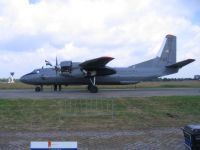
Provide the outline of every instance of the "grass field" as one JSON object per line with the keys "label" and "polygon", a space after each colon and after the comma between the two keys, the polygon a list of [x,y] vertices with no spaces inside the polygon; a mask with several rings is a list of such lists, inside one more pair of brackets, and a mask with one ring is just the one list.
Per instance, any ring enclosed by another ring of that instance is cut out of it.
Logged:
{"label": "grass field", "polygon": [[[135,85],[115,85],[101,86],[103,85],[98,86],[100,89],[107,88],[107,89],[112,88],[146,88],[200,88],[200,81],[190,80],[192,81],[187,80],[189,81],[161,81],[143,82],[139,83]],[[30,85],[24,84],[20,82],[17,82],[13,84],[9,84],[0,82],[0,89],[33,89],[36,87],[32,85]],[[64,89],[86,89],[86,86],[63,86]],[[50,86],[45,86],[45,88],[53,88]]]}
{"label": "grass field", "polygon": [[169,97],[161,97],[139,98],[126,98],[110,99],[88,100],[17,100],[0,99],[0,131],[39,131],[62,130],[111,130],[128,129],[126,130],[138,129],[142,129],[162,127],[179,127],[189,123],[200,123],[200,96],[173,96]]}

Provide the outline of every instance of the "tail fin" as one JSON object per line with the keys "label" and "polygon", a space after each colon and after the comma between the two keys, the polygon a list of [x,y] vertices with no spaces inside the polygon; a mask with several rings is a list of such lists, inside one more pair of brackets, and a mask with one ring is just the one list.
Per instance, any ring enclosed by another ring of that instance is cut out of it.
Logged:
{"label": "tail fin", "polygon": [[163,42],[163,47],[162,52],[160,56],[150,60],[134,65],[130,66],[131,67],[163,67],[176,63],[176,36],[172,35],[166,35],[164,43]]}
{"label": "tail fin", "polygon": [[176,36],[172,35],[166,35],[166,38],[165,43],[163,48],[162,53],[160,57],[160,64],[164,65],[167,66],[165,65],[170,65],[176,63]]}
{"label": "tail fin", "polygon": [[138,67],[149,67],[147,68],[154,67],[159,67],[167,69],[167,71],[165,71],[163,75],[165,75],[175,73],[179,71],[177,70],[192,62],[196,60],[192,59],[188,59],[180,62],[176,62],[176,36],[172,35],[166,35],[165,40],[163,46],[161,55],[153,59],[148,60],[141,63],[130,66],[131,67],[133,68]]}

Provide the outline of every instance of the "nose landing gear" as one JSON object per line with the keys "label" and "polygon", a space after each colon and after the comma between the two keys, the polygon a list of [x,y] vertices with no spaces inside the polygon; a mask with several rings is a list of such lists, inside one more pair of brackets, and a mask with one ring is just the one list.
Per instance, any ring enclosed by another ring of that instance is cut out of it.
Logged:
{"label": "nose landing gear", "polygon": [[38,92],[43,91],[43,85],[39,86],[38,85],[35,89],[35,92]]}
{"label": "nose landing gear", "polygon": [[41,90],[41,88],[40,87],[36,87],[35,90],[35,92],[40,92]]}

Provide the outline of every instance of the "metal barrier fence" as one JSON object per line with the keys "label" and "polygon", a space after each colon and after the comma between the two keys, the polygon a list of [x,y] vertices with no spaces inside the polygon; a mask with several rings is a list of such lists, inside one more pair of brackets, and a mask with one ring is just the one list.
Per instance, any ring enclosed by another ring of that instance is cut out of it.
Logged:
{"label": "metal barrier fence", "polygon": [[111,115],[111,116],[113,115],[114,107],[113,100],[65,100],[65,104],[59,108],[60,110],[61,115],[70,116],[78,116],[76,115],[83,116],[94,116]]}
{"label": "metal barrier fence", "polygon": [[61,100],[45,101],[40,101],[40,102],[36,100],[30,102],[29,105],[22,102],[18,102],[12,105],[11,104],[7,105],[0,106],[0,119],[1,121],[0,126],[4,128],[13,128],[14,130],[20,128],[25,128],[34,129],[38,128],[41,124],[44,127],[50,127],[52,128],[56,126],[60,126],[62,123],[74,118],[78,118],[82,119],[91,117],[96,118],[106,117],[106,119],[113,120],[114,118],[114,101],[112,100],[104,100],[99,99],[97,100]]}

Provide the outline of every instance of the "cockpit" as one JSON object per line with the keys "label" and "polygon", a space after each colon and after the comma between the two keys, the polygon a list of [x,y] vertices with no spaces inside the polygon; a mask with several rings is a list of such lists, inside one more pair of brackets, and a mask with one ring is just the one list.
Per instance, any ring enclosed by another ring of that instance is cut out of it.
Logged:
{"label": "cockpit", "polygon": [[31,72],[25,75],[29,75],[38,74],[40,73],[40,69],[36,69]]}
{"label": "cockpit", "polygon": [[41,73],[40,72],[40,70],[38,69],[36,69],[32,71],[32,73],[37,74]]}

